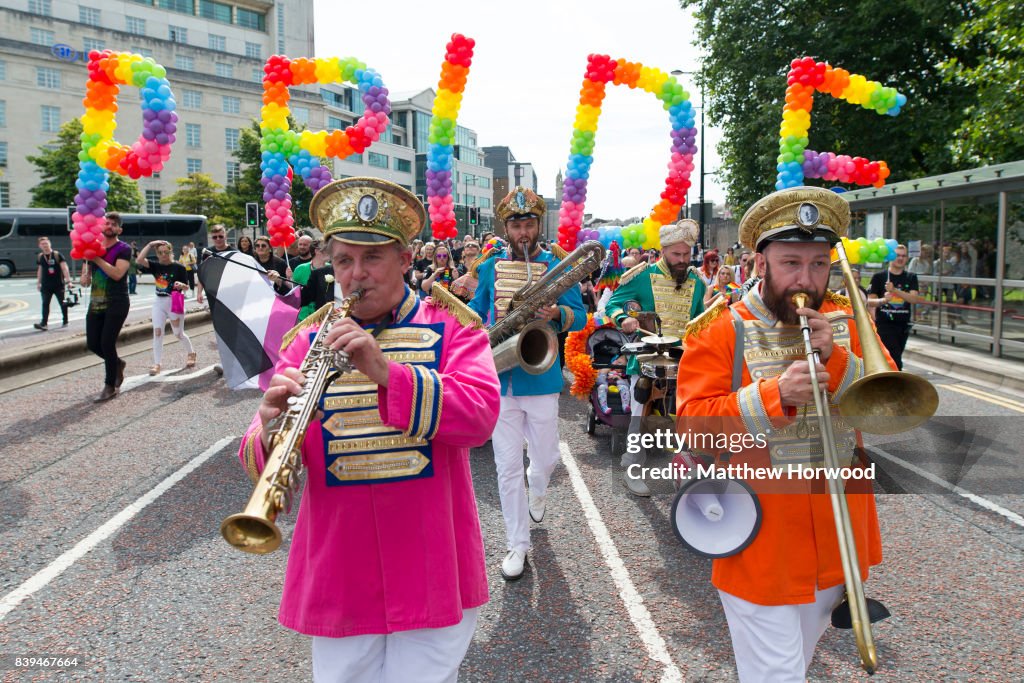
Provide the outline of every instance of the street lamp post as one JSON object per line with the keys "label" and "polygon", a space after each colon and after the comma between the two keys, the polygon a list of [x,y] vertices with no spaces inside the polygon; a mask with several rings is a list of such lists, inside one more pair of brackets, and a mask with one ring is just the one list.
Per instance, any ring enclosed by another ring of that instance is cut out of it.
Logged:
{"label": "street lamp post", "polygon": [[[704,203],[705,183],[704,161],[705,145],[705,100],[704,96],[703,85],[698,82],[697,85],[700,90],[701,102],[700,110],[701,114],[700,127],[699,160],[699,242],[702,249],[706,249],[705,236],[705,207]],[[675,76],[684,75],[697,75],[698,72],[674,70],[670,73]]]}

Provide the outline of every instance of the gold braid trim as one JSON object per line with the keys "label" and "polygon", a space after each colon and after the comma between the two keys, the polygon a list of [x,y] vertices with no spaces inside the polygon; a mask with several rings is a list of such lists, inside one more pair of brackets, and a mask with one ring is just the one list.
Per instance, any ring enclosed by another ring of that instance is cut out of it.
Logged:
{"label": "gold braid trim", "polygon": [[824,298],[825,300],[836,304],[843,307],[848,308],[851,306],[851,302],[849,298],[831,291],[832,290],[827,290]]}
{"label": "gold braid trim", "polygon": [[280,350],[283,351],[295,340],[303,329],[313,326],[318,327],[325,321],[333,308],[333,302],[325,305],[306,318],[290,330],[283,336]]}
{"label": "gold braid trim", "polygon": [[495,248],[485,255],[482,254],[474,261],[469,270],[469,273],[474,277],[478,277],[477,272],[480,266],[487,261],[497,257],[502,250]]}
{"label": "gold braid trim", "polygon": [[461,325],[475,329],[483,327],[481,319],[477,313],[456,296],[446,289],[439,283],[435,282],[431,288],[429,305],[447,312],[455,318]]}
{"label": "gold braid trim", "polygon": [[559,260],[564,260],[570,254],[557,243],[552,243],[549,248],[551,253]]}
{"label": "gold braid trim", "polygon": [[713,324],[722,313],[728,310],[729,305],[727,299],[719,297],[713,305],[688,323],[685,328],[684,339],[690,336],[699,334]]}
{"label": "gold braid trim", "polygon": [[253,485],[258,481],[260,474],[257,462],[255,447],[256,442],[260,440],[263,428],[261,423],[252,433],[246,441],[244,452],[245,463],[248,475]]}
{"label": "gold braid trim", "polygon": [[646,271],[650,264],[646,263],[639,263],[622,275],[619,282],[619,286],[626,284],[641,273]]}

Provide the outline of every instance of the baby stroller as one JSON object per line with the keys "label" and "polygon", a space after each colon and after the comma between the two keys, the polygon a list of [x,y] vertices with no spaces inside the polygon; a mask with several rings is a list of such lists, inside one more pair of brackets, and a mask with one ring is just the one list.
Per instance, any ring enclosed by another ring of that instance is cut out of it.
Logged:
{"label": "baby stroller", "polygon": [[[620,356],[622,346],[630,340],[622,331],[612,326],[597,328],[587,340],[588,353],[591,357],[593,369],[599,372],[604,369],[615,368],[625,371],[625,365],[612,365],[613,361]],[[614,382],[609,382],[607,401],[611,412],[606,414],[601,409],[598,384],[596,383],[590,393],[590,412],[588,417],[587,432],[592,435],[595,433],[598,422],[617,430],[624,430],[628,428],[631,415],[630,411],[623,409],[623,403],[619,391]]]}

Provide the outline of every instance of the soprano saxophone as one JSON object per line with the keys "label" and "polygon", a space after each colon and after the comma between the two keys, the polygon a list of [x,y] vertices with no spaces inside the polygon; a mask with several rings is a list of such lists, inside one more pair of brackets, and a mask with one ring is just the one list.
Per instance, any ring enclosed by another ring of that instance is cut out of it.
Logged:
{"label": "soprano saxophone", "polygon": [[269,433],[270,454],[254,490],[243,512],[229,516],[222,522],[221,532],[226,541],[239,550],[255,554],[271,553],[280,546],[283,537],[275,522],[281,511],[290,512],[293,496],[298,491],[303,471],[301,447],[320,398],[328,385],[338,374],[351,371],[350,360],[344,352],[334,352],[324,344],[328,331],[339,320],[349,316],[352,309],[362,295],[362,290],[357,289],[333,309],[318,331],[300,367],[300,371],[306,379],[299,394],[288,398],[288,407],[276,420]]}

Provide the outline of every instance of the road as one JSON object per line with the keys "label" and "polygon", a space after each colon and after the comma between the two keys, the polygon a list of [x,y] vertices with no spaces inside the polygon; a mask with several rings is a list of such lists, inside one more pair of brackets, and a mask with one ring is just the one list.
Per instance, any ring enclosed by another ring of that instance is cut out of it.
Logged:
{"label": "road", "polygon": [[[103,382],[96,364],[0,395],[0,521],[0,661],[16,655],[78,655],[79,666],[65,671],[2,671],[3,681],[309,681],[310,641],[275,623],[287,551],[254,558],[229,548],[218,534],[222,518],[241,510],[251,490],[235,453],[259,399],[256,391],[231,392],[211,370],[211,335],[195,336],[202,366],[189,375],[171,372],[154,379],[144,373],[151,360],[144,344],[130,357],[124,395],[103,406],[89,402]],[[554,473],[544,524],[534,526],[530,566],[521,582],[505,583],[498,574],[505,542],[490,445],[473,450],[473,472],[487,554],[490,598],[459,676],[464,681],[586,681],[735,680],[735,671],[723,611],[709,582],[710,562],[685,552],[670,530],[671,484],[654,481],[651,499],[631,498],[620,483],[608,427],[586,434],[587,404],[564,395],[559,409],[563,464]],[[870,440],[872,454],[884,474],[876,484],[886,559],[867,582],[869,596],[882,600],[895,615],[875,628],[881,681],[1022,680],[1024,669],[1020,633],[1024,609],[1024,506],[1021,447],[1024,400],[933,374],[941,399],[939,417],[912,433]],[[828,630],[809,673],[811,680],[862,680],[851,633]],[[164,367],[181,367],[185,358],[179,344],[166,349]]]}

